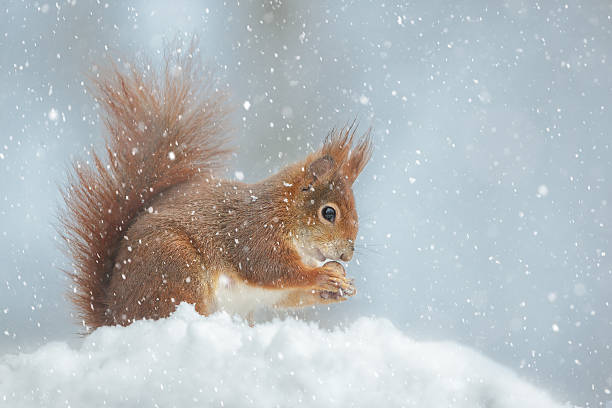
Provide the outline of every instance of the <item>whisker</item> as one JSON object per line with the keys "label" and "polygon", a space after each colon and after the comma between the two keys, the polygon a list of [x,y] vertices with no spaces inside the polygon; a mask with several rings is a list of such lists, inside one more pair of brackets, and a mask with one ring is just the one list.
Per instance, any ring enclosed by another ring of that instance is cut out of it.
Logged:
{"label": "whisker", "polygon": [[370,249],[377,249],[386,248],[387,244],[374,243],[364,242],[359,242],[359,241],[355,243],[355,248]]}
{"label": "whisker", "polygon": [[383,256],[382,252],[375,248],[365,247],[356,247],[356,254],[365,253],[369,255],[374,254],[372,255]]}

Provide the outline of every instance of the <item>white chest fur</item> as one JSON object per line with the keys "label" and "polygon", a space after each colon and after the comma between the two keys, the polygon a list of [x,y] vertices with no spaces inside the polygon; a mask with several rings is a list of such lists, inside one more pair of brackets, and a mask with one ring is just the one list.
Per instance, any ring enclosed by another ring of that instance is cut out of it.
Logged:
{"label": "white chest fur", "polygon": [[262,308],[272,307],[278,304],[287,297],[289,291],[280,289],[268,289],[252,286],[247,284],[243,281],[224,274],[220,274],[216,285],[215,294],[217,309],[226,311],[230,314],[237,314],[243,317],[247,317],[250,313]]}

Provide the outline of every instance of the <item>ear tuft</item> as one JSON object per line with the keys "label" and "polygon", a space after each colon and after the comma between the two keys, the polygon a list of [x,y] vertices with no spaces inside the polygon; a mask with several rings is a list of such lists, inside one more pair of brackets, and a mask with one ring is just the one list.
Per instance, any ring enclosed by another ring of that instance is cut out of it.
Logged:
{"label": "ear tuft", "polygon": [[357,177],[365,167],[372,155],[373,151],[373,145],[371,135],[371,127],[353,148],[345,165],[345,172],[351,183],[354,182]]}
{"label": "ear tuft", "polygon": [[339,185],[351,185],[366,165],[372,154],[373,150],[373,146],[370,129],[354,144],[357,139],[356,135],[357,125],[355,121],[349,125],[347,125],[339,129],[332,129],[326,138],[323,147],[313,155],[316,159],[308,166],[308,173],[313,176],[314,182],[319,181],[324,178],[334,178]]}

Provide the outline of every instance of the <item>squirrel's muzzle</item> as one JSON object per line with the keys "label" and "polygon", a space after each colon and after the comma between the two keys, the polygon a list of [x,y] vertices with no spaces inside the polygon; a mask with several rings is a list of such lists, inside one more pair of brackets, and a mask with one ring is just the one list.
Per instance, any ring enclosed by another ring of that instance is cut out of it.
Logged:
{"label": "squirrel's muzzle", "polygon": [[354,250],[354,245],[352,241],[349,241],[346,246],[344,250],[340,255],[340,259],[345,262],[347,262],[351,260],[353,256]]}

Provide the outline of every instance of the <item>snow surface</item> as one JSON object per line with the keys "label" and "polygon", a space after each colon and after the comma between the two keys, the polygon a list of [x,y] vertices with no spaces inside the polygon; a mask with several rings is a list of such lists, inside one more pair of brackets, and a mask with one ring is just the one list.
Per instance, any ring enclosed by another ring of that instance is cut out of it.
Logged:
{"label": "snow surface", "polygon": [[440,407],[541,408],[561,406],[544,393],[522,380],[510,370],[465,347],[449,342],[416,342],[406,336],[385,319],[361,318],[345,329],[324,330],[314,324],[290,319],[265,323],[252,327],[223,313],[205,317],[199,316],[191,305],[181,304],[173,315],[163,320],[138,322],[128,327],[104,327],[87,336],[78,350],[62,342],[49,343],[31,354],[9,355],[0,358],[0,406],[19,407],[204,407],[254,407],[373,407],[379,405],[387,407]]}

